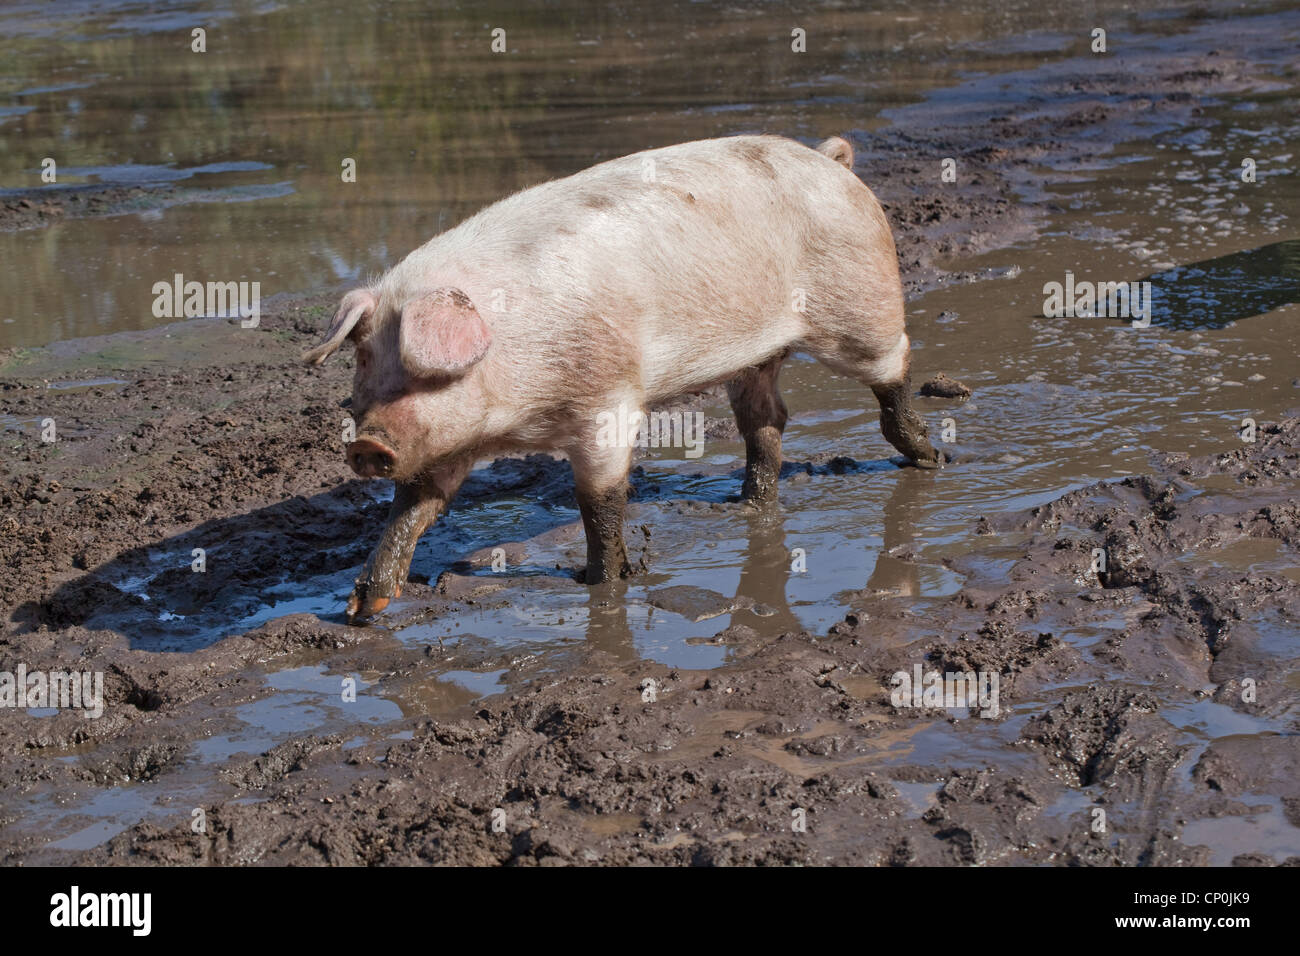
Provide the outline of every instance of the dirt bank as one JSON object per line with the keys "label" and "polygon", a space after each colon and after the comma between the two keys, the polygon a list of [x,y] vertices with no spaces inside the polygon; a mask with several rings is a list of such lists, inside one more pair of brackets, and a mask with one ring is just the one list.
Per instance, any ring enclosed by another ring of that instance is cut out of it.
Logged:
{"label": "dirt bank", "polygon": [[0,230],[14,230],[38,228],[66,219],[121,215],[133,212],[159,209],[176,201],[176,187],[169,183],[124,185],[104,183],[62,187],[56,186],[0,192]]}

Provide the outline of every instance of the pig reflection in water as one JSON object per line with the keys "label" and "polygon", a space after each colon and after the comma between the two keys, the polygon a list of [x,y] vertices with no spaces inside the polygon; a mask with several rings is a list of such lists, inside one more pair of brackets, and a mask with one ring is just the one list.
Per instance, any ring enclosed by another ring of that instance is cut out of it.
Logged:
{"label": "pig reflection in water", "polygon": [[[701,635],[717,634],[730,625],[744,624],[770,636],[808,630],[810,624],[795,613],[787,593],[793,578],[784,516],[779,509],[753,509],[746,515],[745,546],[740,562],[734,596],[738,603],[749,598],[749,606],[701,622]],[[882,503],[883,517],[880,549],[875,553],[874,568],[859,595],[873,597],[883,593],[905,598],[923,595],[920,567],[914,560],[898,558],[895,553],[915,543],[924,505],[926,484],[915,475],[899,474],[887,499]],[[586,609],[586,646],[600,649],[617,660],[634,661],[642,657],[629,618],[625,584],[620,582],[610,593],[591,588]],[[884,647],[906,639],[897,633],[873,635]],[[858,610],[856,599],[849,597],[850,608]]]}
{"label": "pig reflection in water", "polygon": [[694,142],[635,154],[509,196],[420,247],[371,286],[346,294],[323,342],[303,357],[316,366],[350,339],[357,351],[352,404],[358,434],[345,453],[359,476],[391,478],[397,487],[389,520],[348,601],[348,620],[360,621],[382,610],[402,589],[417,540],[447,506],[475,461],[515,450],[564,450],[571,460],[587,542],[586,583],[606,582],[630,573],[622,536],[632,445],[603,440],[601,422],[621,407],[641,409],[724,381],[748,453],[742,497],[759,503],[775,500],[787,411],[776,387],[781,362],[798,349],[872,388],[881,406],[883,435],[919,467],[941,463],[910,403],[909,352],[895,245],[876,197],[852,174],[852,148],[835,137],[813,149],[777,136],[744,136]]}

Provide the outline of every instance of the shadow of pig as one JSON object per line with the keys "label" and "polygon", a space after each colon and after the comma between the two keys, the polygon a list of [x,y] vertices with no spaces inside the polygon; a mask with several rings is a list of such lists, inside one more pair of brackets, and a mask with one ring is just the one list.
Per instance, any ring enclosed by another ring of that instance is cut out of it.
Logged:
{"label": "shadow of pig", "polygon": [[[47,599],[23,603],[10,617],[29,631],[38,627],[107,630],[123,635],[135,650],[191,652],[285,614],[305,611],[343,623],[343,601],[382,526],[391,501],[391,487],[356,479],[309,498],[297,496],[242,514],[212,519],[178,534],[121,551],[110,560],[59,586]],[[508,516],[512,535],[532,536],[579,520],[569,463],[541,453],[515,458],[502,458],[471,474],[446,517],[427,533],[422,544],[439,556],[442,569],[472,570],[460,556],[484,544],[481,521],[457,519],[458,505],[480,505],[480,514],[501,501],[525,499],[529,505],[522,517],[516,508]],[[719,503],[738,500],[744,467],[725,470],[714,483],[691,483],[697,476],[648,472],[640,465],[629,478],[633,500],[698,500]],[[839,456],[827,462],[784,463],[782,475],[868,473],[895,469],[891,460],[863,462]],[[575,577],[577,567],[541,572],[559,576]]]}

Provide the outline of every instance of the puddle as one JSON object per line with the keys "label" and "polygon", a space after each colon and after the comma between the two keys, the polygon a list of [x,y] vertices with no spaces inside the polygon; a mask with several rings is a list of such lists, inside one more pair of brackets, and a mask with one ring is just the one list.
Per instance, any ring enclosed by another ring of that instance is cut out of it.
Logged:
{"label": "puddle", "polygon": [[1145,277],[1156,289],[1152,322],[1175,329],[1220,329],[1231,323],[1252,318],[1300,301],[1300,240],[1289,239],[1181,266]]}
{"label": "puddle", "polygon": [[48,849],[82,850],[91,848],[105,842],[126,828],[127,824],[116,822],[105,822],[93,824],[68,836],[52,842],[48,845]]}
{"label": "puddle", "polygon": [[[274,693],[270,696],[231,708],[225,713],[241,726],[237,731],[204,738],[194,744],[195,755],[204,763],[221,763],[238,754],[258,755],[291,738],[307,734],[324,735],[354,731],[360,726],[378,727],[404,717],[403,708],[396,702],[373,692],[374,683],[356,674],[328,673],[323,665],[304,665],[271,672],[265,680]],[[344,700],[345,689],[356,695],[354,700]],[[352,688],[344,688],[345,679],[353,682]]]}
{"label": "puddle", "polygon": [[1178,559],[1191,566],[1204,566],[1256,573],[1264,572],[1276,574],[1300,583],[1300,560],[1280,540],[1264,538],[1242,538],[1225,546],[1208,550],[1184,553]]}
{"label": "puddle", "polygon": [[[713,7],[672,0],[647,13],[559,4],[552,16],[517,28],[508,57],[492,56],[482,22],[519,23],[516,8],[498,0],[466,12],[394,7],[359,34],[350,8],[311,10],[294,2],[201,13],[227,35],[253,35],[236,71],[221,55],[173,54],[200,7],[183,1],[161,14],[140,15],[138,4],[120,1],[77,6],[75,15],[59,16],[26,4],[0,12],[0,50],[12,68],[0,88],[0,142],[14,161],[0,188],[39,187],[42,158],[60,160],[58,190],[89,181],[180,187],[165,207],[0,236],[0,258],[11,266],[0,279],[0,296],[15,324],[0,326],[0,346],[34,344],[150,324],[151,283],[179,272],[203,280],[261,280],[264,296],[357,281],[500,195],[638,147],[762,128],[811,137],[846,126],[868,129],[903,120],[928,93],[928,111],[988,109],[989,115],[1025,106],[1015,74],[1086,53],[1086,25],[1103,20],[1129,43],[1150,42],[1199,23],[1177,2],[1160,3],[1172,16],[1152,20],[1113,0],[1078,11],[1053,5],[1017,5],[1014,30],[990,43],[986,16],[978,5],[925,3],[901,9],[818,8],[799,15],[808,36],[829,39],[804,56],[755,56],[753,37],[788,37],[789,17],[782,9]],[[337,111],[365,117],[355,140],[356,182],[341,181]],[[419,76],[398,102],[388,95],[395,64],[420,63]],[[130,69],[137,62],[172,62],[164,78]],[[284,89],[309,91],[293,103],[291,123],[285,121]],[[711,67],[700,70],[693,49],[708,49]],[[346,83],[334,71],[348,49]]]}
{"label": "puddle", "polygon": [[1192,737],[1202,741],[1208,741],[1231,735],[1252,735],[1264,733],[1277,733],[1284,729],[1274,721],[1256,717],[1208,699],[1189,704],[1169,704],[1161,709],[1161,715],[1172,724]]}
{"label": "puddle", "polygon": [[502,678],[507,672],[503,669],[484,673],[478,673],[470,671],[448,671],[440,675],[443,680],[450,681],[476,693],[480,697],[499,692],[502,688]]}
{"label": "puddle", "polygon": [[913,816],[919,817],[938,803],[938,794],[942,785],[929,782],[909,783],[892,781],[892,784],[906,803],[911,807]]}
{"label": "puddle", "polygon": [[57,390],[80,390],[101,387],[108,385],[125,385],[130,383],[124,380],[108,377],[76,381],[51,382],[46,384],[46,388]]}
{"label": "puddle", "polygon": [[[162,820],[188,817],[192,808],[206,805],[203,801],[214,793],[211,783],[198,783],[192,779],[172,779],[165,784],[154,782],[124,784],[91,793],[88,789],[75,795],[61,794],[52,801],[39,791],[24,797],[21,812],[24,827],[45,834],[48,840],[46,849],[67,851],[84,850],[101,844],[144,819]],[[57,862],[58,856],[46,857],[48,862]]]}
{"label": "puddle", "polygon": [[504,679],[509,671],[500,669],[483,673],[461,670],[448,670],[385,690],[386,697],[396,705],[404,716],[428,715],[441,716],[473,703],[479,699],[509,689]]}
{"label": "puddle", "polygon": [[1279,798],[1275,796],[1248,794],[1241,796],[1241,802],[1255,809],[1244,816],[1230,816],[1189,821],[1183,829],[1182,840],[1189,846],[1203,845],[1211,849],[1211,866],[1230,866],[1234,857],[1248,853],[1259,853],[1280,863],[1289,858],[1300,856],[1300,831],[1287,820]]}
{"label": "puddle", "polygon": [[[258,701],[235,709],[234,715],[252,727],[287,736],[308,731],[317,732],[335,722],[353,725],[357,723],[380,723],[400,718],[402,712],[391,702],[365,692],[372,684],[353,674],[329,674],[320,666],[304,666],[270,673],[267,678],[268,684],[280,693],[265,701]],[[356,700],[344,699],[346,682],[350,682]]]}

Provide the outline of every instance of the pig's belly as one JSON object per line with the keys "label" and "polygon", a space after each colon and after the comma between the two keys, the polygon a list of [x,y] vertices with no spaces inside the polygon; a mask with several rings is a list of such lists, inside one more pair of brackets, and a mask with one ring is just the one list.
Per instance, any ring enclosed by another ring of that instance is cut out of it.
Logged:
{"label": "pig's belly", "polygon": [[794,322],[784,318],[780,319],[741,319],[728,324],[690,324],[648,335],[643,346],[642,384],[647,402],[664,401],[687,392],[698,390],[732,379],[741,370],[765,362],[797,341],[801,330]]}

